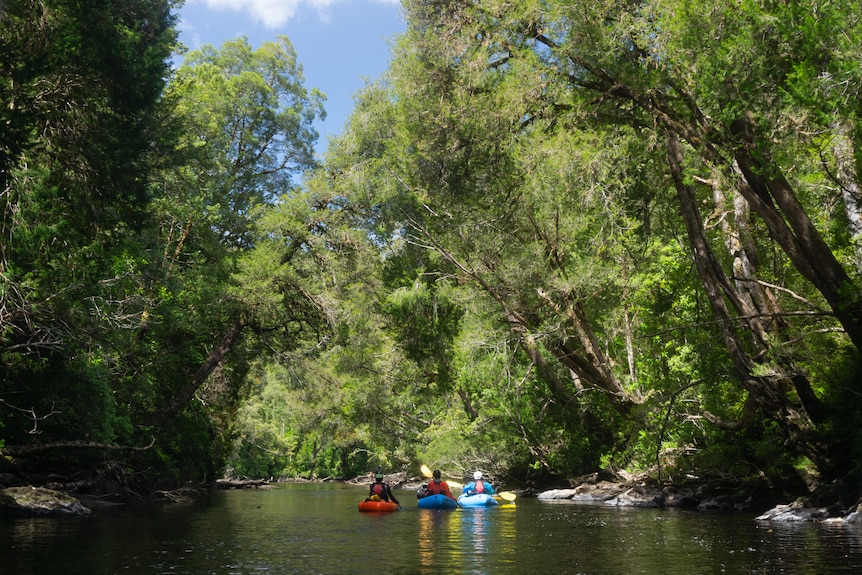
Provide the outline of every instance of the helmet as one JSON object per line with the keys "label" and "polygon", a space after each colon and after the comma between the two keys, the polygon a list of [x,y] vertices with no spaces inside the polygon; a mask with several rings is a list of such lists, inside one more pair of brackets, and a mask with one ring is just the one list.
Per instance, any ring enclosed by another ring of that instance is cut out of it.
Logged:
{"label": "helmet", "polygon": [[481,472],[480,471],[476,471],[473,473],[473,477],[474,481],[481,480],[482,478],[483,477]]}
{"label": "helmet", "polygon": [[438,480],[441,478],[441,474],[440,470],[434,470],[432,475],[434,479]]}

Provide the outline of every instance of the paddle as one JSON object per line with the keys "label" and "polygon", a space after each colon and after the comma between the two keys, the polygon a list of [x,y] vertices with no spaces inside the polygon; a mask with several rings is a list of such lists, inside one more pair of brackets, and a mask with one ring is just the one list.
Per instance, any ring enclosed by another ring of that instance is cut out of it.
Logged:
{"label": "paddle", "polygon": [[514,502],[517,496],[515,493],[507,491],[506,491],[495,494],[500,498],[503,499],[509,502]]}

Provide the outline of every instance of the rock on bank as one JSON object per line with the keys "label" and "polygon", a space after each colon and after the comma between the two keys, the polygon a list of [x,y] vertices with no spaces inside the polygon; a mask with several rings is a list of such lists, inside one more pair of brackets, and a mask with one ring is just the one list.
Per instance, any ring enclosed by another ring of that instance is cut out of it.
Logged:
{"label": "rock on bank", "polygon": [[771,497],[763,495],[757,496],[709,483],[693,487],[657,486],[642,482],[620,482],[595,480],[579,483],[576,487],[543,491],[537,495],[538,500],[559,501],[568,501],[575,503],[600,504],[623,507],[662,508],[678,508],[702,511],[743,512],[758,511],[757,521],[789,522],[802,521],[821,521],[833,523],[862,524],[862,500],[846,507],[836,504],[821,506],[814,505],[809,501],[801,499],[789,505],[783,504],[776,505]]}
{"label": "rock on bank", "polygon": [[74,497],[62,492],[40,487],[25,486],[11,487],[0,490],[0,515],[25,516],[57,516],[86,517],[91,515],[91,510]]}

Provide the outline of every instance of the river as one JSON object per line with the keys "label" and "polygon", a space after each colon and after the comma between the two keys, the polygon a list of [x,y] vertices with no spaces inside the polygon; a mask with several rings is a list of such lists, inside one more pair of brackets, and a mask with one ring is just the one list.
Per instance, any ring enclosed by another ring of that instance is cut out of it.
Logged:
{"label": "river", "polygon": [[413,491],[395,490],[403,509],[392,513],[360,513],[356,507],[367,489],[343,484],[284,484],[273,489],[220,491],[200,501],[98,513],[89,519],[0,519],[0,575],[124,575],[185,574],[193,575],[300,574],[334,575],[449,574],[566,574],[613,575],[646,574],[776,574],[813,575],[862,573],[862,527],[808,523],[778,524],[757,522],[751,515],[699,513],[691,511],[617,508],[519,498],[515,507],[445,511],[419,510]]}

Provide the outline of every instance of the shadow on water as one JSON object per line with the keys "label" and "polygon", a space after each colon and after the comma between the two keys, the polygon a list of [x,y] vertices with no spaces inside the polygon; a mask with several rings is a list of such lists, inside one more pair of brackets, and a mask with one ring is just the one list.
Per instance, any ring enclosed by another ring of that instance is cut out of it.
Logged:
{"label": "shadow on water", "polygon": [[862,528],[813,524],[767,524],[755,522],[752,516],[707,514],[669,510],[623,509],[518,499],[517,507],[442,511],[418,509],[410,491],[398,492],[403,510],[389,513],[359,513],[357,508],[366,488],[337,484],[291,484],[268,490],[218,492],[203,501],[103,514],[87,519],[3,519],[0,523],[0,574],[28,575],[175,574],[203,575],[264,574],[377,574],[590,574],[653,574],[786,573],[815,575],[862,573]]}

